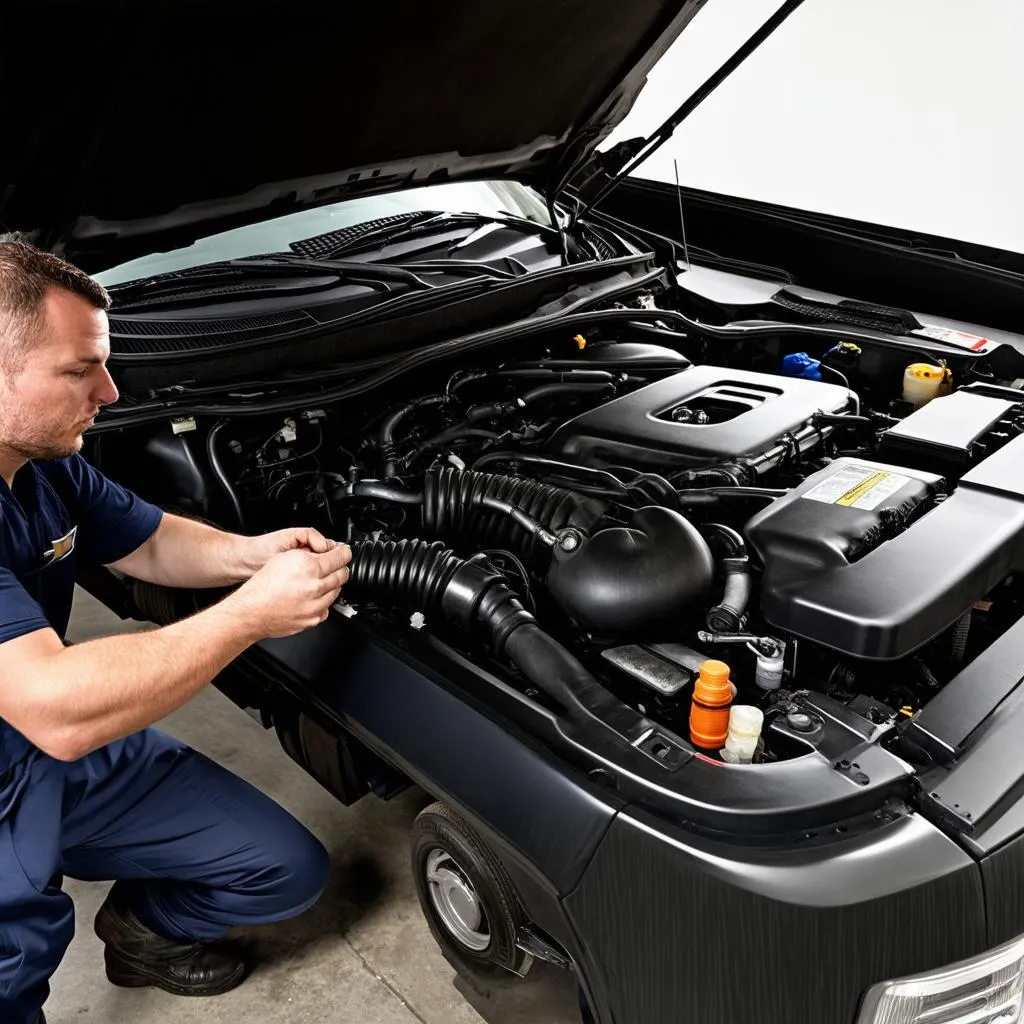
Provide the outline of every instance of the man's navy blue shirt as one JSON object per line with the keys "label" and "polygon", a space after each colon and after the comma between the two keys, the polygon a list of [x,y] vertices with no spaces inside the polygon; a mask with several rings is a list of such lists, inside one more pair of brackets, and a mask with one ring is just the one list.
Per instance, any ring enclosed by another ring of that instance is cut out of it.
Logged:
{"label": "man's navy blue shirt", "polygon": [[[26,462],[16,473],[12,489],[0,477],[0,643],[50,626],[63,639],[71,613],[77,560],[99,565],[112,563],[130,554],[152,535],[161,520],[161,510],[104,477],[77,454],[64,459]],[[33,749],[30,743],[0,719],[0,771]],[[0,683],[11,683],[3,678],[3,656],[0,648]]]}

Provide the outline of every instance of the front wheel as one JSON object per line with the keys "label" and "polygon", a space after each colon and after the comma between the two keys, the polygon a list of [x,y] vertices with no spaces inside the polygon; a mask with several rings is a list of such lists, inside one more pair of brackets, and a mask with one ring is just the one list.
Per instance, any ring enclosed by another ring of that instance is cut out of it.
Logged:
{"label": "front wheel", "polygon": [[523,922],[523,913],[509,879],[496,856],[469,825],[443,803],[434,803],[420,813],[412,826],[412,866],[419,901],[431,931],[446,958],[460,974],[491,987],[516,979],[527,955],[516,946],[516,935]]}

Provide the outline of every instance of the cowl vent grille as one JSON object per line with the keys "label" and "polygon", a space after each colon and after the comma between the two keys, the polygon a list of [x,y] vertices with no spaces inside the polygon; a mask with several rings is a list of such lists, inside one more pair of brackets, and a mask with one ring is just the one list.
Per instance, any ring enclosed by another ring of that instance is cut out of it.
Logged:
{"label": "cowl vent grille", "polygon": [[115,362],[118,356],[136,357],[150,355],[198,353],[228,345],[237,345],[269,339],[312,326],[317,322],[307,313],[299,309],[228,319],[147,320],[119,318],[113,315],[110,319],[111,359]]}
{"label": "cowl vent grille", "polygon": [[377,219],[290,243],[289,248],[294,252],[308,258],[317,259],[327,258],[335,250],[359,239],[364,236],[389,227],[402,225],[410,221],[407,213]]}

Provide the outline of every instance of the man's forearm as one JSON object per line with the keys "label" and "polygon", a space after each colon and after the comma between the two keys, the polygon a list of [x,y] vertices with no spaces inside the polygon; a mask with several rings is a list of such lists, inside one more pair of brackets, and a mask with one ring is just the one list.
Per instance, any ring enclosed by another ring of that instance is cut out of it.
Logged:
{"label": "man's forearm", "polygon": [[[0,673],[0,716],[45,752],[61,760],[74,760],[109,742],[150,725],[189,700],[235,657],[260,638],[292,636],[325,623],[347,577],[351,552],[346,545],[332,545],[314,532],[299,530],[271,536],[270,548],[282,542],[293,546],[271,558],[238,589],[213,606],[182,621],[151,632],[108,637],[66,648],[52,628],[40,628],[3,642],[4,671]],[[324,549],[318,552],[307,546],[310,537]]]}
{"label": "man's forearm", "polygon": [[186,703],[234,658],[258,639],[241,608],[236,608],[230,597],[188,619],[153,631],[97,639],[54,652],[49,670],[43,674],[46,692],[40,694],[40,712],[48,721],[47,733],[53,753],[65,759],[75,759],[113,740],[144,728]]}
{"label": "man's forearm", "polygon": [[245,538],[193,520],[165,513],[157,530],[138,550],[113,565],[134,578],[174,587],[210,587],[225,586],[244,581],[259,567],[245,562]]}

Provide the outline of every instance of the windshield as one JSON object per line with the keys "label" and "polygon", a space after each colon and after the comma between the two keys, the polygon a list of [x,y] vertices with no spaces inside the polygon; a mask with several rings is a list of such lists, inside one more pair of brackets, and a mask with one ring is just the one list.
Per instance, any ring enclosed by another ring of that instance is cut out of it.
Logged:
{"label": "windshield", "polygon": [[515,215],[549,226],[550,218],[543,198],[530,188],[514,181],[482,181],[443,184],[354,199],[291,214],[198,239],[187,247],[141,257],[94,275],[99,282],[108,287],[138,279],[191,268],[222,260],[236,259],[287,250],[290,243],[381,218],[420,211],[441,211],[447,213],[470,213],[488,216]]}
{"label": "windshield", "polygon": [[[1024,154],[1024,135],[1015,127],[1014,104],[1024,92],[1024,63],[1019,56],[1019,41],[1024,35],[1024,5],[1018,0],[986,0],[974,4],[955,0],[808,0],[681,125],[676,134],[634,173],[636,177],[674,184],[676,158],[682,186],[1024,252],[1024,199],[1018,177]],[[649,134],[779,6],[779,0],[711,0],[655,67],[633,110],[601,149],[620,140]]]}

